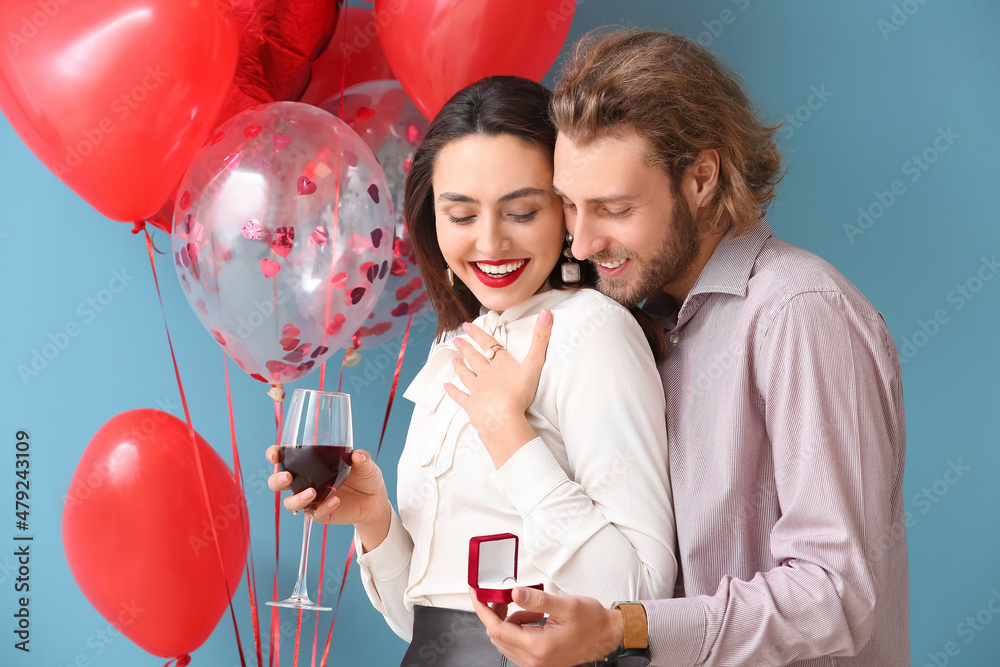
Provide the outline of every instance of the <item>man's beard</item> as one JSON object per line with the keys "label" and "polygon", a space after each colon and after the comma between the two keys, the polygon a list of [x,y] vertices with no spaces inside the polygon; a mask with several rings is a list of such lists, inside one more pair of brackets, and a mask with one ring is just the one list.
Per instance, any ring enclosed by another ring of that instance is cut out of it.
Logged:
{"label": "man's beard", "polygon": [[631,265],[624,276],[607,277],[598,272],[598,290],[629,308],[635,305],[685,276],[691,269],[700,249],[698,227],[683,199],[679,197],[674,200],[668,223],[658,245],[643,257],[627,250],[602,252],[591,256],[590,261],[607,263],[627,259],[631,260]]}

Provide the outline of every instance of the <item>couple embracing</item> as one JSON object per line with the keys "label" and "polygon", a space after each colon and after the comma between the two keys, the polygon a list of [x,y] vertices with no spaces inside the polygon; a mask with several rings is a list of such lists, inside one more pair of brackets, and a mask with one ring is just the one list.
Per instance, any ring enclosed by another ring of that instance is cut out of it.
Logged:
{"label": "couple embracing", "polygon": [[[703,48],[685,38],[658,32],[619,31],[585,38],[573,52],[555,92],[515,77],[489,77],[458,92],[437,115],[412,162],[403,203],[416,256],[438,317],[438,338],[425,365],[404,395],[416,404],[398,470],[395,511],[378,468],[364,451],[355,452],[349,479],[313,513],[316,521],[354,525],[364,589],[395,632],[411,643],[401,665],[560,667],[587,664],[678,666],[713,665],[854,665],[867,667],[909,665],[908,579],[902,496],[905,432],[898,355],[883,319],[859,291],[824,260],[775,238],[764,217],[782,171],[773,131],[758,118],[738,78]],[[545,588],[514,588],[515,610],[481,603],[466,582],[470,538],[503,533],[518,535],[518,580]],[[286,497],[285,508],[298,511],[314,500],[314,490]],[[289,473],[277,473],[268,481],[273,489],[289,488]]]}

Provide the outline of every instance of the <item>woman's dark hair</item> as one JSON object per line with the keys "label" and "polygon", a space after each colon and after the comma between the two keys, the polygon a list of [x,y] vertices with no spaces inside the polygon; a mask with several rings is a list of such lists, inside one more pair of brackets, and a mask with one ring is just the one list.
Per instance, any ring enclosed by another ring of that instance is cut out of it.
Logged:
{"label": "woman's dark hair", "polygon": [[[550,91],[534,81],[514,76],[491,76],[472,84],[456,93],[444,106],[431,123],[423,141],[413,157],[405,187],[404,216],[424,283],[438,317],[437,336],[456,329],[463,323],[478,317],[481,304],[470,289],[459,281],[451,287],[446,274],[447,266],[438,244],[432,180],[438,153],[448,143],[469,136],[493,137],[506,135],[515,137],[539,148],[552,161],[557,132],[550,118]],[[637,316],[658,359],[663,349],[662,333],[656,325]],[[573,286],[596,286],[596,274],[589,262],[582,262],[583,280]],[[569,287],[561,281],[561,265],[564,260],[560,258],[550,275],[549,282],[555,288]]]}

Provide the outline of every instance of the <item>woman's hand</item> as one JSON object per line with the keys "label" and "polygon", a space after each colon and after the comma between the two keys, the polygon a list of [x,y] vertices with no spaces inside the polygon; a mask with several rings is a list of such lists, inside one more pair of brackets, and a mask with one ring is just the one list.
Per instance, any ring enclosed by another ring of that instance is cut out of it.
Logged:
{"label": "woman's hand", "polygon": [[[489,360],[471,345],[457,338],[455,343],[468,365],[457,359],[453,361],[458,376],[470,392],[466,393],[449,383],[444,384],[450,397],[463,408],[490,454],[495,466],[499,468],[524,445],[537,437],[525,418],[525,412],[534,400],[551,331],[552,317],[550,310],[542,310],[537,319],[529,350],[523,362],[519,364],[504,348],[498,347],[493,359]],[[475,325],[467,324],[463,328],[481,348],[488,351],[498,345],[497,341]]]}
{"label": "woman's hand", "polygon": [[[351,471],[346,479],[313,513],[313,520],[321,523],[354,524],[367,552],[379,545],[388,533],[392,510],[381,471],[365,450],[355,450],[352,455]],[[285,508],[294,511],[303,509],[314,500],[316,493],[315,489],[307,489],[299,493],[287,496],[283,501]],[[289,472],[277,472],[269,477],[267,486],[276,492],[290,488],[292,477]],[[266,451],[266,459],[272,463],[278,463],[280,452],[277,446],[273,445]]]}

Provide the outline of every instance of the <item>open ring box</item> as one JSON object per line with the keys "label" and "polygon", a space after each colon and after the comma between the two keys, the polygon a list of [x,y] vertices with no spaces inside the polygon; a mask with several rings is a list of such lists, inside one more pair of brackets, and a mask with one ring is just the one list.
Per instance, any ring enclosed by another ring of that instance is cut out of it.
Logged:
{"label": "open ring box", "polygon": [[468,583],[476,592],[477,598],[484,603],[497,603],[508,604],[512,602],[512,589],[517,586],[527,587],[542,590],[543,584],[526,584],[517,582],[518,537],[510,532],[492,535],[474,537],[470,539],[469,554]]}

